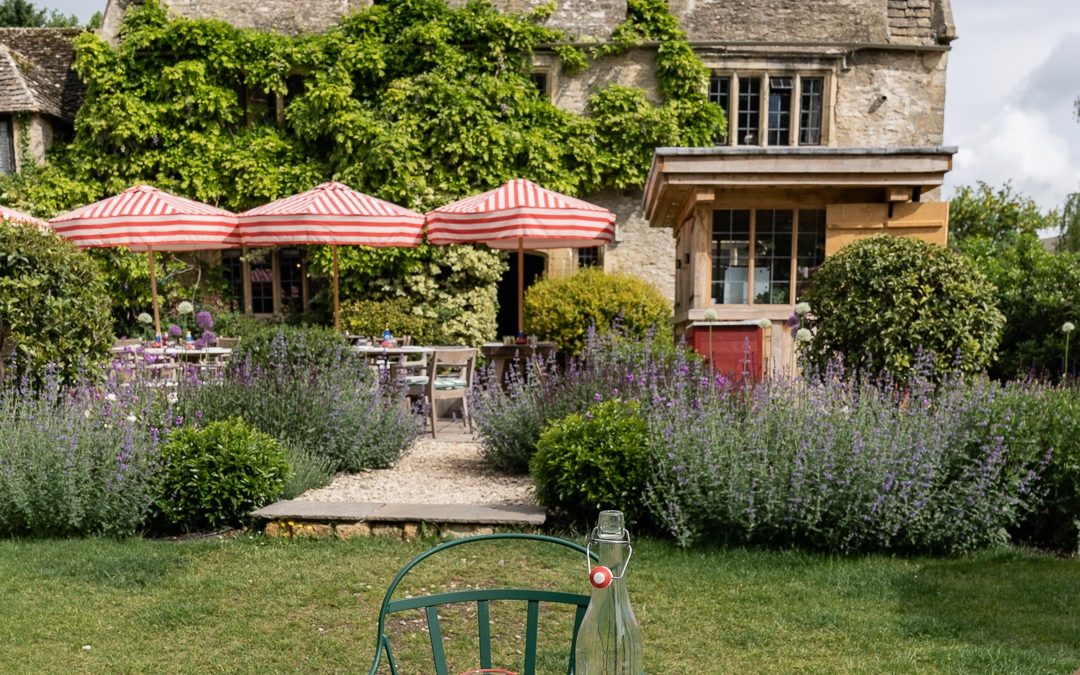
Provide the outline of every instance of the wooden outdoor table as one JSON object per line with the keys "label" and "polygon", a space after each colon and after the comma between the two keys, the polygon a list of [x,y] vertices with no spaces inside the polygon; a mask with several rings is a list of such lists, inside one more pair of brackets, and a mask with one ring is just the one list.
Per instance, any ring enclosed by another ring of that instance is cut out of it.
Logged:
{"label": "wooden outdoor table", "polygon": [[494,375],[497,382],[505,384],[511,362],[516,363],[520,370],[520,361],[526,361],[535,354],[545,359],[549,358],[555,353],[556,345],[552,342],[539,342],[534,345],[526,344],[516,344],[508,345],[501,343],[485,343],[480,348],[480,353],[494,365]]}

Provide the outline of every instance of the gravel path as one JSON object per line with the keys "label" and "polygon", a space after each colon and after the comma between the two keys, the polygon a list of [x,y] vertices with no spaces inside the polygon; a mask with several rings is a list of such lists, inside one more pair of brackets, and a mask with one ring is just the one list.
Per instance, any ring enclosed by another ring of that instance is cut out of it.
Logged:
{"label": "gravel path", "polygon": [[535,504],[529,476],[506,476],[490,469],[481,456],[479,443],[469,441],[445,441],[422,437],[417,439],[403,458],[392,468],[351,474],[339,473],[328,486],[303,493],[299,500],[330,502],[369,502],[431,504],[470,504],[474,505]]}

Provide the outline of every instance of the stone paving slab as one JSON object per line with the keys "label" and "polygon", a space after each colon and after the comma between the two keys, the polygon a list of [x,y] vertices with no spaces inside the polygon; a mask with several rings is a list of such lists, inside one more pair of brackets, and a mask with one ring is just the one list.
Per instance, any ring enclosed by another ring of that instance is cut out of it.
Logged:
{"label": "stone paving slab", "polygon": [[324,502],[293,500],[281,500],[253,512],[252,515],[257,518],[276,520],[277,519],[298,519],[328,521],[362,521],[369,520],[371,515],[383,507],[383,503],[374,502],[370,503]]}
{"label": "stone paving slab", "polygon": [[540,506],[526,505],[503,505],[491,506],[452,504],[385,504],[368,519],[374,521],[397,522],[466,523],[492,525],[501,524],[514,525],[518,524],[539,526],[546,520],[546,509]]}
{"label": "stone paving slab", "polygon": [[540,526],[546,521],[546,509],[540,506],[528,505],[509,505],[485,506],[454,504],[404,504],[324,502],[293,500],[282,500],[251,513],[255,518],[270,520],[339,521],[377,523],[417,523],[421,522],[487,525],[517,525]]}

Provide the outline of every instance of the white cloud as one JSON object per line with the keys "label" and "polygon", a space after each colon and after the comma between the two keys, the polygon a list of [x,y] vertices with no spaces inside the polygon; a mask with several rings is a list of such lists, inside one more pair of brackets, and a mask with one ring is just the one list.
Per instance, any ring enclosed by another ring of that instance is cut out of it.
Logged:
{"label": "white cloud", "polygon": [[957,135],[955,141],[960,147],[950,179],[952,185],[968,185],[980,179],[996,186],[1012,179],[1016,188],[1045,207],[1055,206],[1069,193],[1080,189],[1080,154],[1075,143],[1044,112],[1024,109],[1008,104],[969,132]]}
{"label": "white cloud", "polygon": [[1048,209],[1059,206],[1070,192],[1080,191],[1080,125],[1072,116],[1072,102],[1080,93],[1080,4],[1074,0],[1034,0],[1024,3],[1011,0],[952,0],[959,37],[950,55],[946,115],[945,144],[960,146],[953,170],[946,178],[946,198],[955,187],[982,180],[996,187],[1011,180],[1015,188]]}

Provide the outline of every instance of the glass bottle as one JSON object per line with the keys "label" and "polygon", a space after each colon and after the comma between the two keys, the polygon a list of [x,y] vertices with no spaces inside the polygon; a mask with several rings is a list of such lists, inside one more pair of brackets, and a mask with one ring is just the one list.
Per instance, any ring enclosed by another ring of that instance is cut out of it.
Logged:
{"label": "glass bottle", "polygon": [[578,633],[575,654],[575,675],[643,675],[641,631],[629,600],[625,576],[632,551],[622,512],[610,510],[600,512],[597,528],[593,530],[589,540],[589,549],[598,555],[599,561],[590,571],[590,581],[593,587],[591,598]]}

